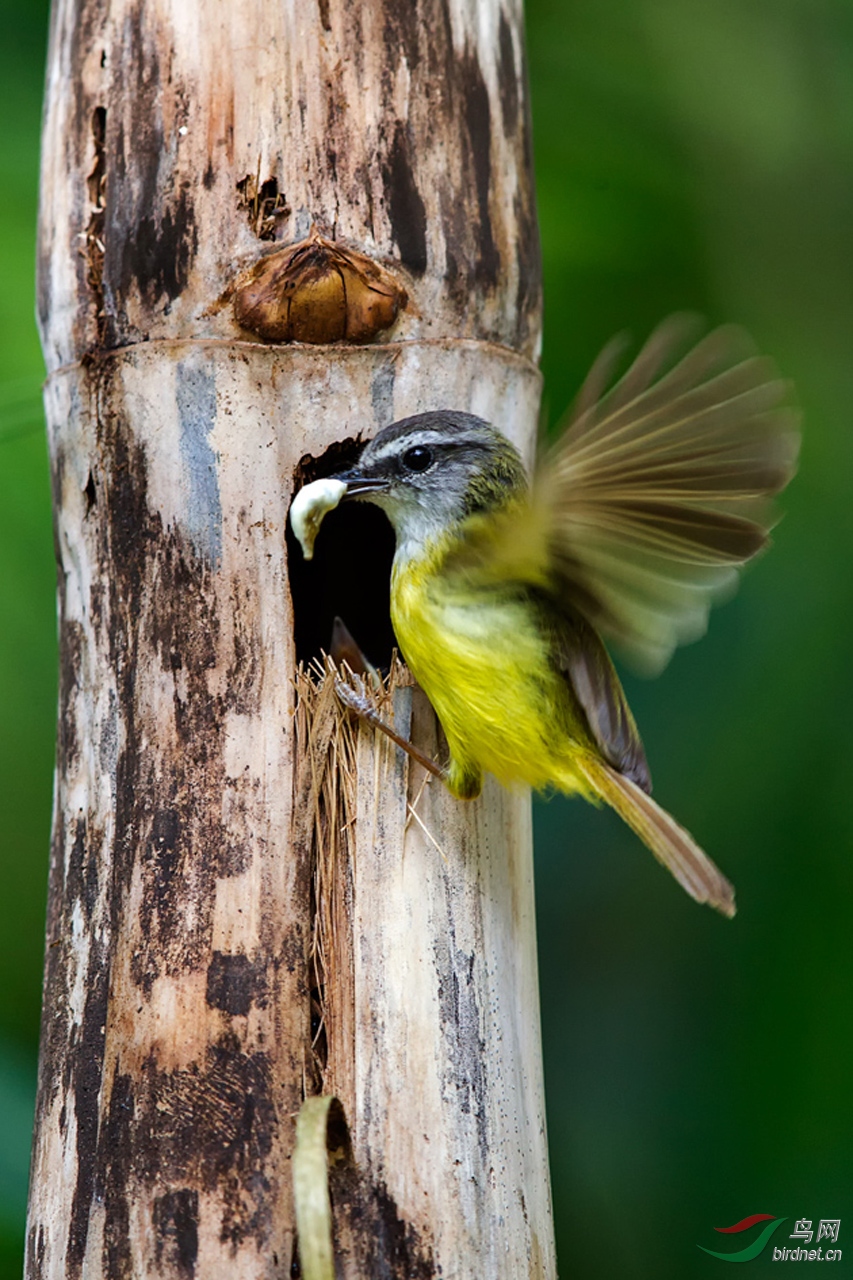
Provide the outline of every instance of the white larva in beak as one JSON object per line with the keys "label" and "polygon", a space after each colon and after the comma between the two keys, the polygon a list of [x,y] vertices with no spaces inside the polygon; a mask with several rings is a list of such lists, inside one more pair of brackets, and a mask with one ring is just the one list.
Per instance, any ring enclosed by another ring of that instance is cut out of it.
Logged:
{"label": "white larva in beak", "polygon": [[347,489],[346,483],[336,479],[328,478],[318,480],[303,487],[297,494],[290,508],[289,517],[293,533],[299,542],[306,560],[312,560],[314,544],[325,515],[339,504]]}

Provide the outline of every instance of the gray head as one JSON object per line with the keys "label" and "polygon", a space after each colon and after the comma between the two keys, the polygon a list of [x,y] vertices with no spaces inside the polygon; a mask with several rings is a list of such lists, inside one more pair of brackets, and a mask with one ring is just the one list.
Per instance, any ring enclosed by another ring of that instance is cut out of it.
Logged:
{"label": "gray head", "polygon": [[524,467],[516,448],[499,432],[477,416],[443,409],[406,418],[383,429],[365,448],[354,468],[336,477],[347,484],[346,498],[364,498],[384,508],[397,533],[398,548],[407,543],[420,544],[473,514],[498,507],[525,490],[527,483]]}

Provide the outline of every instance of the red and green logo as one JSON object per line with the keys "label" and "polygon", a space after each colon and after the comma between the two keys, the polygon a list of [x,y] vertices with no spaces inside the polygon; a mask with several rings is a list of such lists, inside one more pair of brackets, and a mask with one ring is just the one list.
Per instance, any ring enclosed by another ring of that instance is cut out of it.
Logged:
{"label": "red and green logo", "polygon": [[729,1235],[747,1232],[760,1223],[766,1224],[748,1245],[738,1250],[729,1252],[719,1252],[708,1249],[701,1245],[697,1246],[709,1255],[727,1262],[748,1262],[757,1257],[765,1247],[774,1233],[787,1219],[768,1214],[751,1214],[732,1226],[714,1229],[719,1233]]}

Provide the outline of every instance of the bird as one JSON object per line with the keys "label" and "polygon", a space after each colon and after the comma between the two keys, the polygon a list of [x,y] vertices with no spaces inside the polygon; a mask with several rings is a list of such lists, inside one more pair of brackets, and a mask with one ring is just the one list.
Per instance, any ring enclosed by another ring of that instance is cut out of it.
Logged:
{"label": "bird", "polygon": [[692,897],[730,917],[736,912],[733,886],[685,828],[654,800],[644,746],[605,641],[637,668],[653,674],[663,669],[677,645],[702,635],[713,600],[731,591],[741,567],[765,547],[774,517],[773,497],[787,484],[796,467],[799,433],[791,386],[738,326],[723,326],[697,337],[694,318],[676,314],[660,324],[622,375],[624,339],[611,341],[594,363],[556,441],[543,449],[530,479],[517,448],[495,427],[471,413],[446,408],[422,413],[388,425],[366,444],[355,465],[324,482],[321,516],[340,499],[374,502],[386,513],[397,535],[390,592],[391,620],[401,654],[434,708],[447,740],[449,765],[437,766],[381,722],[368,697],[344,693],[348,705],[376,723],[442,778],[454,797],[474,799],[487,772],[509,787],[525,784],[540,792],[574,794],[612,807]]}

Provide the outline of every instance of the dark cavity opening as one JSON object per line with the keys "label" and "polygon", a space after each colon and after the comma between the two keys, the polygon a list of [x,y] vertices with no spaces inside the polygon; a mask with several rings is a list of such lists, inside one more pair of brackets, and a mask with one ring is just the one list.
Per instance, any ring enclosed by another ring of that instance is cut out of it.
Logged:
{"label": "dark cavity opening", "polygon": [[[329,651],[335,618],[340,617],[364,655],[379,669],[388,669],[395,643],[390,617],[390,575],[395,546],[394,532],[382,510],[364,501],[350,500],[326,515],[315,544],[313,560],[306,561],[288,523],[286,532],[290,587],[293,606],[296,658],[305,664]],[[305,484],[334,475],[354,465],[363,447],[363,441],[350,440],[334,444],[320,458],[304,457],[297,468],[295,492]]]}
{"label": "dark cavity opening", "polygon": [[257,174],[248,174],[235,184],[238,194],[238,206],[246,210],[250,226],[255,234],[262,240],[275,240],[280,223],[291,211],[275,176],[260,182],[260,168]]}

